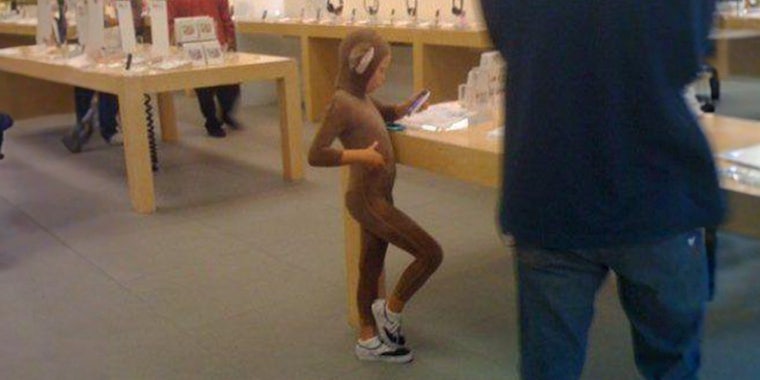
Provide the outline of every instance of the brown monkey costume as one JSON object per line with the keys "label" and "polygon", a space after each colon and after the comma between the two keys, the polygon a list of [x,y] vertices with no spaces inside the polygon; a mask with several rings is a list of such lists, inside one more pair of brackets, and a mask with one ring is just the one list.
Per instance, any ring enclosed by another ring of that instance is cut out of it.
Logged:
{"label": "brown monkey costume", "polygon": [[378,296],[378,280],[383,270],[388,242],[414,255],[414,260],[402,274],[393,292],[394,296],[405,303],[415,294],[442,262],[442,251],[438,243],[409,217],[394,207],[392,193],[395,177],[395,158],[389,135],[386,129],[386,122],[392,122],[403,116],[398,107],[385,105],[371,98],[367,92],[368,83],[383,60],[390,55],[390,46],[374,30],[361,30],[348,35],[340,47],[340,68],[336,85],[337,89],[328,108],[322,125],[314,140],[309,153],[309,163],[314,166],[339,166],[342,162],[343,150],[330,147],[335,139],[339,139],[344,149],[364,149],[377,142],[376,150],[384,157],[384,167],[375,169],[363,164],[351,164],[349,186],[345,197],[346,205],[350,213],[361,225],[361,239],[360,274],[357,297],[362,326],[374,326],[372,303]]}

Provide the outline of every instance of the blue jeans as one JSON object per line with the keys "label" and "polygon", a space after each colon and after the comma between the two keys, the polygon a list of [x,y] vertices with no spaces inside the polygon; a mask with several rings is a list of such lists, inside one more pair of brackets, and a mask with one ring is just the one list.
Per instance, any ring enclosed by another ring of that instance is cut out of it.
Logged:
{"label": "blue jeans", "polygon": [[[106,140],[110,140],[113,135],[117,133],[117,121],[116,116],[118,112],[118,99],[116,95],[99,92],[98,107],[99,123],[102,137]],[[75,107],[77,122],[81,122],[91,107],[92,100],[96,93],[95,91],[79,87],[75,87]]]}
{"label": "blue jeans", "polygon": [[527,380],[559,380],[580,378],[585,359],[588,331],[593,317],[595,295],[611,269],[616,273],[618,281],[618,294],[630,324],[633,338],[636,365],[641,375],[648,379],[696,379],[700,363],[700,343],[706,302],[708,297],[708,281],[703,232],[693,231],[653,244],[607,249],[579,250],[560,250],[523,246],[516,242],[516,261],[519,301],[521,376]]}

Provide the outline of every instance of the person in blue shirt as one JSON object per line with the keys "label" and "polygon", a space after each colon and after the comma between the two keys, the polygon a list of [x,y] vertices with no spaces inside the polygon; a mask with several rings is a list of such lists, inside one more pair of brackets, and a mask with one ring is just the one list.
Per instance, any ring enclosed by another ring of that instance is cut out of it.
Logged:
{"label": "person in blue shirt", "polygon": [[631,325],[637,369],[646,379],[696,379],[700,364],[700,344],[708,285],[702,226],[717,226],[724,216],[724,205],[710,148],[696,118],[685,103],[681,91],[697,74],[707,40],[714,3],[709,0],[618,0],[614,1],[482,0],[483,11],[493,42],[507,61],[505,152],[500,219],[501,230],[513,240],[516,258],[519,306],[521,376],[526,379],[578,379],[582,372],[596,293],[611,270],[617,276],[619,297]]}

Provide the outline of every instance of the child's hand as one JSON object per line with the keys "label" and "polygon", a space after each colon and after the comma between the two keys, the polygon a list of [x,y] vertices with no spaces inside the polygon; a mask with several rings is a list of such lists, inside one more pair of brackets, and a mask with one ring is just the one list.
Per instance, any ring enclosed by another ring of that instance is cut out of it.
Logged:
{"label": "child's hand", "polygon": [[361,151],[362,162],[367,166],[371,168],[376,169],[382,168],[385,164],[384,157],[378,152],[377,148],[379,144],[376,140],[372,145],[364,149],[359,150]]}
{"label": "child's hand", "polygon": [[[427,90],[422,90],[417,93],[396,107],[396,112],[399,117],[403,117],[407,115],[410,108],[416,99],[422,96]],[[430,102],[426,101],[417,111],[418,112],[423,111],[428,108]]]}

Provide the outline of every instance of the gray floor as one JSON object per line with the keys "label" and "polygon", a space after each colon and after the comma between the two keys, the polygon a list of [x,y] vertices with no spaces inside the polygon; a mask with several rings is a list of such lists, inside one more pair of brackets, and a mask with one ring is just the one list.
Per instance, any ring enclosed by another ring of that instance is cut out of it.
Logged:
{"label": "gray floor", "polygon": [[[409,307],[405,318],[407,335],[417,353],[415,362],[406,366],[358,363],[352,356],[353,334],[346,322],[346,294],[337,170],[307,168],[305,181],[293,185],[281,181],[276,109],[269,107],[245,109],[241,118],[249,127],[221,141],[204,137],[193,98],[177,97],[183,121],[180,143],[160,145],[161,170],[156,176],[159,212],[151,217],[132,213],[127,197],[121,148],[107,147],[95,138],[84,154],[70,155],[58,142],[73,116],[54,117],[21,122],[9,132],[0,172],[0,379],[516,379],[516,343],[515,300],[511,257],[500,242],[494,225],[495,191],[400,167],[396,197],[400,205],[441,241],[447,255],[444,265]],[[760,264],[760,242],[723,234],[721,242],[720,294],[711,305],[704,347],[704,379],[755,379],[760,377],[760,290],[756,280]],[[600,293],[585,379],[637,379],[626,324],[611,282]],[[723,110],[741,116],[759,117],[760,84],[726,83]],[[395,278],[409,259],[396,249],[389,254],[389,278]],[[307,143],[314,130],[307,126]]]}

